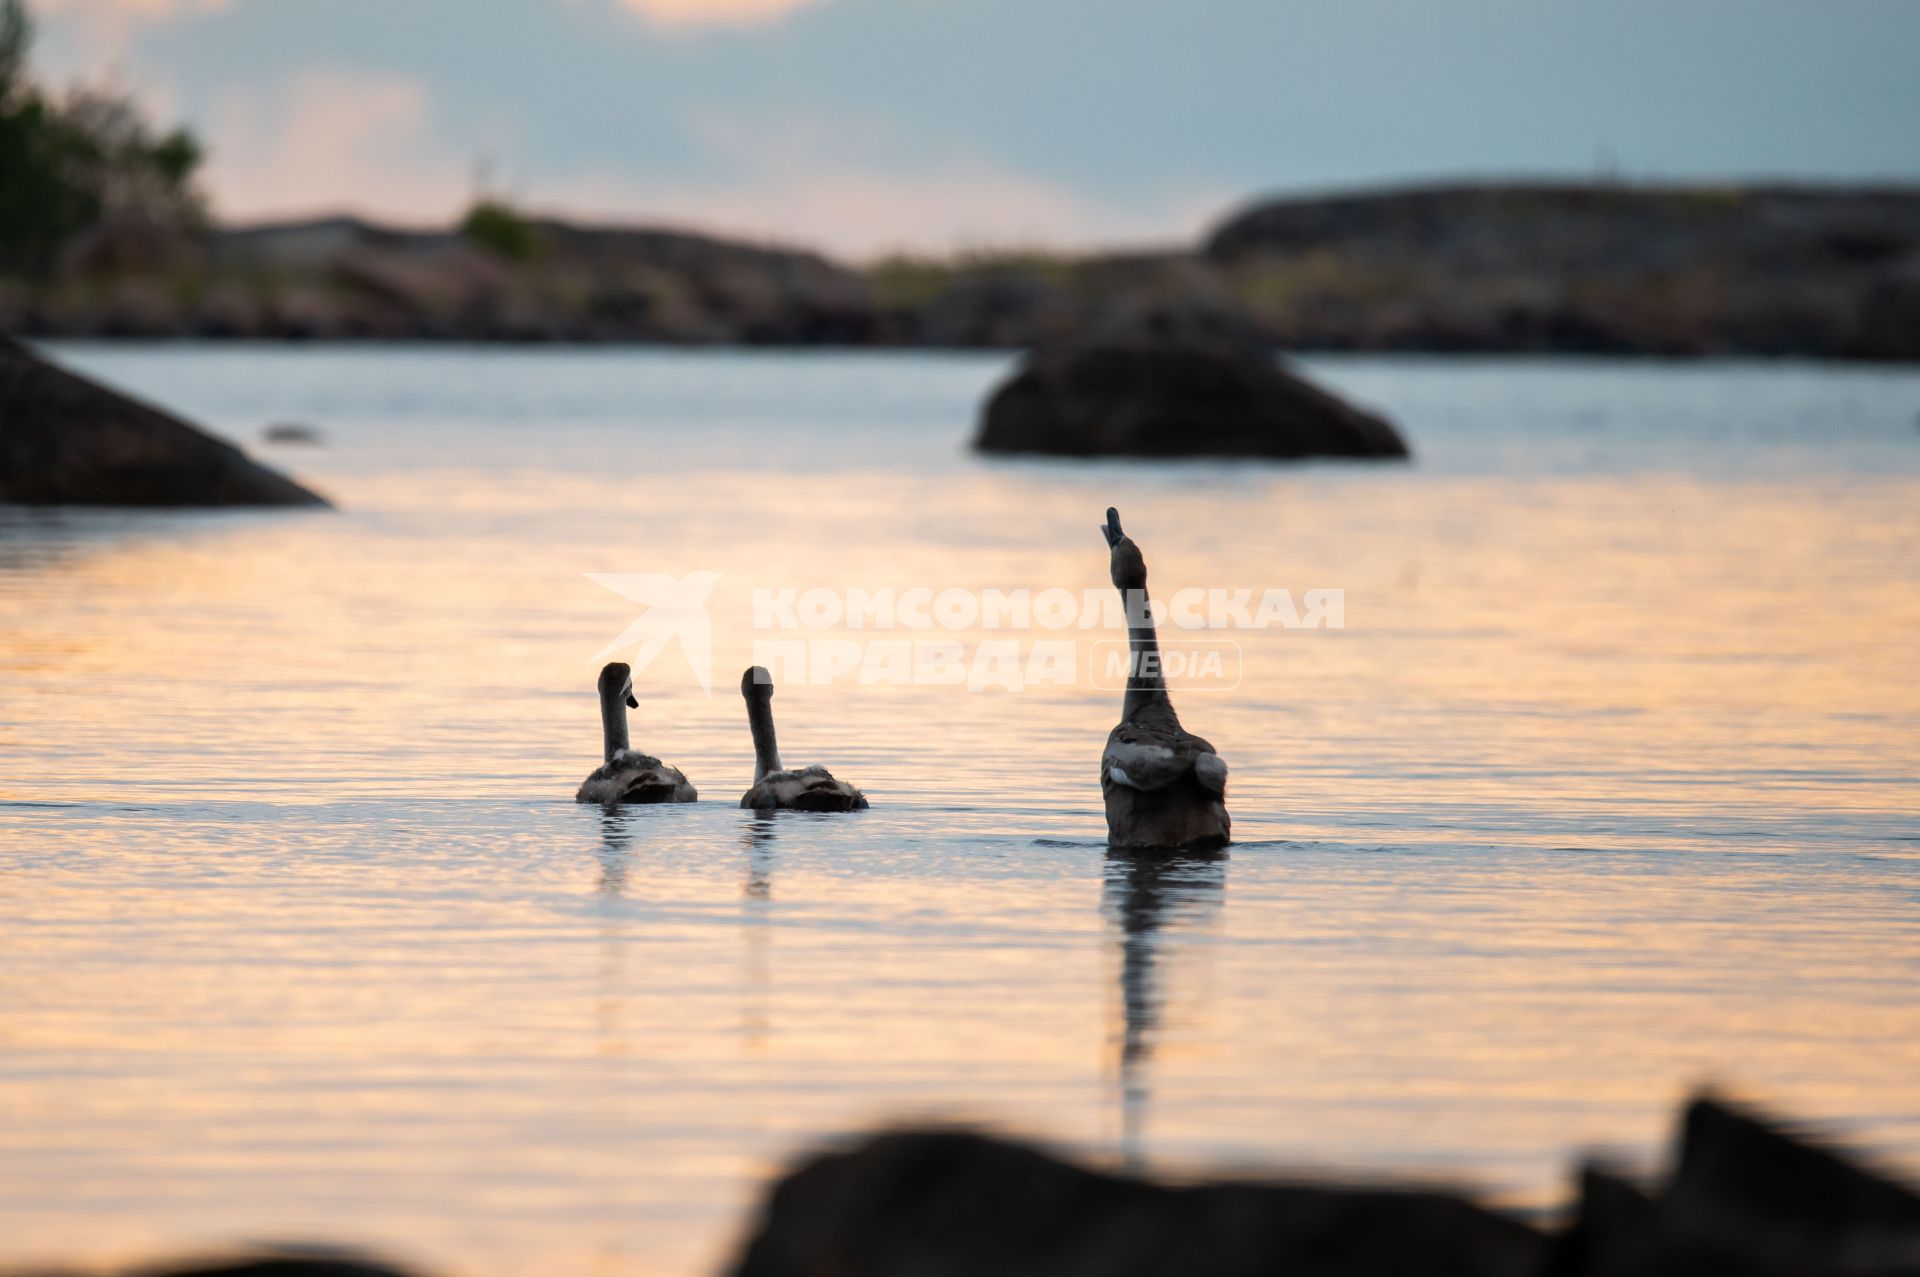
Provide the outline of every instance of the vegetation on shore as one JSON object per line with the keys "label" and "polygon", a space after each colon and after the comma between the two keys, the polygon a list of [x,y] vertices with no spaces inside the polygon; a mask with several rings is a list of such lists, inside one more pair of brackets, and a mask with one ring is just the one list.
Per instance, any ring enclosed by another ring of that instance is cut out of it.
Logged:
{"label": "vegetation on shore", "polygon": [[174,236],[198,231],[203,222],[203,204],[191,181],[203,155],[197,140],[183,128],[156,133],[128,98],[103,89],[78,89],[57,97],[32,81],[26,64],[33,31],[22,0],[0,0],[0,274],[43,280],[60,268],[62,253],[105,225]]}

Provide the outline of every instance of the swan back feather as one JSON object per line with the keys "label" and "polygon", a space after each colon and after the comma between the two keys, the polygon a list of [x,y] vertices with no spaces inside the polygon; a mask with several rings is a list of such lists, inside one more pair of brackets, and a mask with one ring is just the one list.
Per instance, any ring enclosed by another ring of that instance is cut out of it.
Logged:
{"label": "swan back feather", "polygon": [[694,802],[697,798],[697,790],[679,770],[652,756],[630,750],[623,750],[588,776],[578,789],[576,802],[607,805]]}
{"label": "swan back feather", "polygon": [[858,788],[837,779],[824,767],[815,765],[800,769],[773,771],[758,779],[740,801],[743,808],[768,809],[785,809],[835,812],[867,809],[869,802]]}

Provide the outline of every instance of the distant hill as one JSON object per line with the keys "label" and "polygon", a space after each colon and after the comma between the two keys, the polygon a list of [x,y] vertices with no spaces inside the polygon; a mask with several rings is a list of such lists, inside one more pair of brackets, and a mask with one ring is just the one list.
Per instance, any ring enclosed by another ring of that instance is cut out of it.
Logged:
{"label": "distant hill", "polygon": [[55,278],[34,284],[0,282],[0,327],[43,336],[200,336],[241,338],[817,344],[872,341],[875,311],[863,276],[809,252],[758,246],[670,230],[579,225],[531,218],[522,251],[506,255],[455,230],[414,230],[383,226],[352,217],[327,218],[210,230],[196,237],[155,244],[147,227],[136,235],[105,225],[72,246]]}
{"label": "distant hill", "polygon": [[1722,352],[1920,359],[1920,187],[1521,185],[1446,186],[1257,203],[1229,219],[1208,237],[1201,249],[1283,344],[1367,349],[1576,350],[1685,354]]}

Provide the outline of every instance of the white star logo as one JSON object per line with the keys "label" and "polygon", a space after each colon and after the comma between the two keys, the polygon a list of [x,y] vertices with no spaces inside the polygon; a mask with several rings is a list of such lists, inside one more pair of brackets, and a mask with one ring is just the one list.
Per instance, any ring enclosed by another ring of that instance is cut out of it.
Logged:
{"label": "white star logo", "polygon": [[695,571],[680,579],[661,573],[616,574],[586,573],[590,580],[646,609],[616,638],[609,643],[593,658],[597,662],[638,644],[631,663],[637,676],[676,638],[692,671],[706,695],[711,696],[711,621],[706,604],[721,574],[709,571]]}

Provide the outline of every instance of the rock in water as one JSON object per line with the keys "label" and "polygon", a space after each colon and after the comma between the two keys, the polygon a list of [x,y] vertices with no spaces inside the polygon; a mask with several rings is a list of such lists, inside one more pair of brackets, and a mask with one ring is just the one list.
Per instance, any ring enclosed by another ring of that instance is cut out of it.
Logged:
{"label": "rock in water", "polygon": [[260,435],[264,442],[281,445],[320,445],[323,441],[322,433],[316,427],[294,422],[276,422],[264,427]]}
{"label": "rock in water", "polygon": [[1036,349],[993,395],[984,410],[975,447],[986,452],[1129,457],[1237,456],[1294,459],[1313,457],[1405,458],[1409,449],[1386,420],[1353,407],[1284,369],[1263,335],[1232,313],[1157,307],[1126,317],[1101,331]]}
{"label": "rock in water", "polygon": [[22,344],[0,334],[0,501],[36,505],[184,506],[327,505],[325,499],[288,478],[253,462],[240,450],[176,418],[45,361]]}

